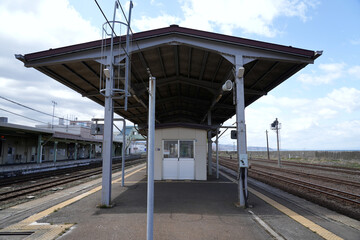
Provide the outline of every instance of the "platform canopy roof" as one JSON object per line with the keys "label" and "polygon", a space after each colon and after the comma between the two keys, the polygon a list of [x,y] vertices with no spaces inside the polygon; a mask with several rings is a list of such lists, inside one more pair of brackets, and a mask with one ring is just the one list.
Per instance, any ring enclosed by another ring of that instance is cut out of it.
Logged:
{"label": "platform canopy roof", "polygon": [[[136,33],[132,35],[131,58],[131,85],[127,111],[121,108],[124,104],[122,99],[114,100],[115,113],[139,125],[146,125],[148,117],[147,111],[148,101],[148,94],[147,90],[149,78],[147,67],[156,79],[156,121],[158,125],[185,124],[194,125],[207,123],[207,113],[211,111],[212,125],[221,124],[235,114],[235,107],[233,103],[233,91],[223,92],[221,87],[227,79],[234,80],[235,66],[239,66],[239,58],[245,69],[244,79],[245,95],[245,106],[249,105],[289,78],[307,65],[312,63],[322,53],[303,49],[208,32],[171,25],[170,27]],[[98,103],[104,106],[104,96],[99,93],[101,52],[101,40],[22,55],[15,56],[24,63],[26,67],[32,67]],[[115,44],[119,44],[119,62],[124,58],[125,36],[115,38]]]}

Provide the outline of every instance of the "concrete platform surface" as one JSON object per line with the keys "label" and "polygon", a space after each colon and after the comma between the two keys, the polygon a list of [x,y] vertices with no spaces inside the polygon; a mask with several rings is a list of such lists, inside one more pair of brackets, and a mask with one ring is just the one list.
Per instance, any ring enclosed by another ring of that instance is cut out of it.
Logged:
{"label": "concrete platform surface", "polygon": [[[221,175],[220,180],[212,179],[205,181],[155,181],[154,233],[154,239],[160,240],[207,239],[332,239],[360,239],[359,222],[345,217],[275,189],[270,189],[268,193],[260,190],[267,187],[263,184],[255,184],[250,181],[249,202],[252,207],[248,209],[238,208],[234,204],[237,199],[237,184]],[[98,206],[101,201],[100,180],[95,180],[93,186],[89,183],[68,190],[68,194],[52,198],[37,199],[34,204],[30,202],[3,212],[0,216],[12,217],[12,222],[7,225],[3,218],[0,232],[25,232],[24,236],[0,235],[0,239],[125,239],[146,239],[147,187],[144,164],[128,170],[125,176],[125,187],[121,187],[120,173],[115,173],[112,190],[112,208],[102,208]],[[32,208],[31,213],[27,211],[27,216],[20,218],[21,212],[28,208]]]}
{"label": "concrete platform surface", "polygon": [[[270,235],[256,223],[249,212],[241,208],[235,207],[234,202],[236,198],[236,185],[225,179],[218,181],[198,182],[194,181],[184,182],[155,182],[154,239],[239,239],[273,239]],[[146,239],[146,206],[147,188],[144,169],[137,174],[130,178],[125,189],[121,189],[120,184],[113,184],[113,207],[105,209],[95,207],[100,201],[100,192],[92,195],[82,200],[56,212],[40,221],[53,224],[76,223],[74,227],[60,239]]]}

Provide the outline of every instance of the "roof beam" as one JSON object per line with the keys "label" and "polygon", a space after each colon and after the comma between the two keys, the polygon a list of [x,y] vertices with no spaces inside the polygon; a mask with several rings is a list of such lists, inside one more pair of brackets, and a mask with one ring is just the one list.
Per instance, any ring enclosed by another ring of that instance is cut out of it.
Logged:
{"label": "roof beam", "polygon": [[[86,94],[86,92],[77,86],[67,79],[59,75],[47,67],[43,66],[44,67],[40,67],[36,68],[36,69],[53,78],[58,80],[60,82],[81,94]],[[104,102],[97,97],[95,96],[93,96],[89,99],[91,99],[99,104],[103,106]]]}
{"label": "roof beam", "polygon": [[84,61],[81,61],[82,64],[89,70],[98,78],[100,79],[100,75],[91,67]]}
{"label": "roof beam", "polygon": [[[205,120],[208,114],[212,109],[214,106],[219,100],[220,99],[223,92],[223,91],[220,87],[219,89],[215,95],[211,102],[212,102],[208,110],[202,119],[200,123],[203,123]],[[224,84],[225,81],[229,79],[229,75],[230,77],[232,73],[233,75],[233,65],[230,65],[227,72],[229,72],[228,73],[224,79],[222,81],[221,85]]]}
{"label": "roof beam", "polygon": [[297,72],[299,71],[307,65],[306,63],[299,63],[301,64],[297,64],[292,67],[287,71],[279,77],[274,81],[269,84],[267,89],[265,90],[269,90],[275,87],[293,75]]}
{"label": "roof beam", "polygon": [[178,50],[178,46],[176,45],[173,46],[174,52],[174,59],[176,71],[176,76],[179,76],[179,61]]}
{"label": "roof beam", "polygon": [[205,51],[203,57],[201,69],[199,77],[199,80],[202,80],[206,65],[209,53],[210,52]]}
{"label": "roof beam", "polygon": [[229,105],[229,104],[218,103],[213,107],[219,109],[224,109],[235,110],[235,105],[231,105],[233,104]]}
{"label": "roof beam", "polygon": [[212,116],[213,120],[216,119],[227,119],[230,117],[228,115],[220,114],[212,113]]}
{"label": "roof beam", "polygon": [[184,102],[192,104],[195,102],[197,102],[201,104],[202,105],[210,105],[210,101],[194,98],[191,97],[181,96],[179,100],[179,96],[171,96],[173,97],[164,98],[157,100],[156,104],[162,104],[170,102],[176,102],[180,100],[182,102]]}
{"label": "roof beam", "polygon": [[267,92],[265,91],[258,90],[246,88],[244,89],[245,93],[245,94],[252,95],[257,95],[262,96],[267,95]]}
{"label": "roof beam", "polygon": [[166,78],[167,78],[167,77],[163,61],[161,53],[161,49],[158,47],[157,49],[158,57],[160,61],[161,68],[163,73],[163,77]]}
{"label": "roof beam", "polygon": [[45,66],[41,67],[38,67],[37,69],[42,72],[51,77],[58,80],[65,85],[82,94],[85,94],[84,90],[79,87],[72,82],[65,78],[59,75],[47,67]]}
{"label": "roof beam", "polygon": [[89,91],[87,92],[82,94],[82,97],[91,97],[101,95],[99,91],[100,90],[95,90],[93,91]]}
{"label": "roof beam", "polygon": [[188,62],[188,78],[190,78],[191,69],[192,57],[192,47],[189,47],[189,51]]}
{"label": "roof beam", "polygon": [[[179,76],[179,77],[174,76],[172,77],[164,78],[160,78],[156,80],[157,82],[157,86],[159,87],[172,84],[175,83],[179,83],[198,87],[206,89],[212,93],[213,94],[215,94],[217,89],[219,89],[222,85],[218,83],[215,83],[209,84],[209,81],[201,80]],[[138,90],[137,91],[139,95],[143,94],[146,90],[147,89],[141,89],[142,84],[134,84],[134,88]],[[210,86],[212,85],[213,87]]]}
{"label": "roof beam", "polygon": [[156,100],[156,104],[162,104],[170,102],[174,102],[178,101],[179,96],[172,96],[170,97],[164,98]]}
{"label": "roof beam", "polygon": [[217,75],[221,65],[224,59],[222,56],[219,61],[216,69],[212,79],[212,81],[213,83]]}
{"label": "roof beam", "polygon": [[142,64],[146,71],[147,67],[148,69],[149,67],[145,58],[142,52],[140,51],[137,53]]}
{"label": "roof beam", "polygon": [[[270,84],[269,85],[267,89],[264,90],[270,91],[273,88],[277,86],[279,84],[284,81],[288,78],[307,65],[306,63],[301,63],[303,64],[298,64],[292,67],[287,71],[279,77],[278,77],[276,81],[275,81]],[[252,103],[258,99],[259,98],[258,96],[254,96],[246,102],[246,106],[250,105]]]}
{"label": "roof beam", "polygon": [[180,114],[180,115],[173,116],[161,119],[163,124],[164,123],[169,122],[169,121],[173,123],[174,122],[191,123],[196,123],[198,122],[196,118],[192,117],[188,116],[190,117],[184,117],[184,116]]}
{"label": "roof beam", "polygon": [[96,89],[98,89],[98,87],[93,84],[78,73],[67,65],[66,64],[62,64],[63,68],[64,67],[75,75],[82,80],[88,84],[92,87]]}
{"label": "roof beam", "polygon": [[159,114],[157,114],[157,117],[160,119],[164,117],[170,116],[173,115],[177,115],[181,114],[183,116],[192,116],[197,118],[200,117],[200,114],[197,112],[190,111],[185,109],[177,109],[177,110],[166,112]]}
{"label": "roof beam", "polygon": [[255,60],[255,62],[250,69],[247,70],[244,76],[244,79],[246,79],[246,76],[254,69],[257,64],[258,64],[259,60]]}
{"label": "roof beam", "polygon": [[273,69],[277,67],[280,62],[278,62],[278,61],[274,63],[261,77],[254,83],[250,86],[250,90],[251,89],[254,87],[266,77]]}

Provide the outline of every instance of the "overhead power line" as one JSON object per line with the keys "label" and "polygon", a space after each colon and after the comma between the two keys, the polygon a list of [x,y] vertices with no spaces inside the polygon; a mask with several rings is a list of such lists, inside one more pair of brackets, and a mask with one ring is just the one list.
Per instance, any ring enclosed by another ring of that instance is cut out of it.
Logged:
{"label": "overhead power line", "polygon": [[34,111],[48,116],[54,117],[59,119],[63,119],[67,121],[71,121],[71,120],[63,118],[63,117],[56,116],[39,110],[33,108],[20,103],[9,99],[5,97],[1,96],[0,97],[0,98],[10,102],[12,103],[20,106]]}
{"label": "overhead power line", "polygon": [[46,124],[48,124],[48,123],[40,121],[41,120],[37,120],[26,116],[24,116],[20,114],[15,113],[5,109],[1,108],[0,109],[0,110],[13,114],[27,119],[38,122]]}

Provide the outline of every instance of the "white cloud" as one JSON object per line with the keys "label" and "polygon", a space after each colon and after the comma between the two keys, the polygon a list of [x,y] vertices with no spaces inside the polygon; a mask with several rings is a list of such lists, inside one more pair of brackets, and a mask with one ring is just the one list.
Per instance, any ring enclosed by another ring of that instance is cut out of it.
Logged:
{"label": "white cloud", "polygon": [[[360,117],[359,113],[360,107],[360,89],[343,87],[331,91],[324,97],[312,99],[302,98],[277,97],[273,95],[268,95],[263,97],[258,101],[247,108],[245,116],[246,118],[248,146],[266,146],[265,130],[269,129],[269,135],[270,147],[276,148],[276,138],[274,133],[270,129],[269,125],[277,117],[282,125],[281,134],[282,148],[287,149],[359,149],[360,140],[356,142],[354,139],[360,139]],[[230,139],[224,139],[230,137],[225,137],[222,142],[232,144]],[[332,69],[332,66],[322,66],[323,69]],[[228,125],[234,122],[236,118],[233,118]]]}
{"label": "white cloud", "polygon": [[158,7],[163,7],[164,5],[164,4],[155,0],[151,0],[150,3],[152,5],[154,5]]}
{"label": "white cloud", "polygon": [[[7,47],[0,48],[0,95],[47,113],[52,113],[52,109],[51,100],[58,102],[56,113],[61,116],[72,115],[87,119],[102,111],[102,106],[82,97],[68,88],[39,72],[31,68],[25,68],[21,62],[15,59],[14,54],[18,52],[22,54],[97,39],[101,37],[99,28],[91,26],[90,22],[82,18],[78,12],[69,4],[68,0],[59,0],[55,1],[39,0],[30,1],[22,0],[2,0],[0,3],[0,21],[3,23],[0,29],[0,44]],[[24,108],[9,102],[2,99],[0,104],[5,109],[45,122],[51,121],[49,117]],[[0,111],[0,115],[9,117],[10,122],[27,125],[34,125],[34,122],[2,111]],[[103,113],[96,116],[102,117]]]}
{"label": "white cloud", "polygon": [[179,22],[180,20],[179,18],[169,15],[166,14],[164,15],[153,18],[145,16],[142,16],[141,19],[135,19],[133,22],[133,23],[139,31],[149,30],[150,29],[154,29],[158,28],[167,27],[172,24]]}
{"label": "white cloud", "polygon": [[0,34],[2,38],[6,38],[19,44],[33,44],[40,45],[41,50],[43,46],[50,47],[59,47],[64,45],[73,44],[90,40],[98,39],[101,35],[99,30],[91,25],[89,21],[84,20],[76,10],[69,4],[68,0],[59,0],[55,1],[39,0],[30,1],[20,0],[4,0],[0,6],[0,21],[4,23],[0,29]]}
{"label": "white cloud", "polygon": [[219,2],[214,0],[184,0],[182,8],[186,19],[181,23],[186,26],[199,28],[205,28],[205,30],[212,30],[216,27],[220,27],[221,31],[227,34],[231,34],[233,30],[239,28],[248,33],[253,33],[269,37],[273,37],[279,32],[273,25],[274,20],[280,16],[293,17],[300,17],[304,22],[307,18],[306,13],[309,7],[313,7],[314,6],[307,1],[297,1],[279,0],[275,1],[257,0],[245,0],[241,1],[235,0],[227,0]]}
{"label": "white cloud", "polygon": [[360,80],[360,65],[356,65],[358,66],[354,66],[349,69],[348,72],[352,77],[359,78]]}
{"label": "white cloud", "polygon": [[332,63],[328,64],[320,64],[318,68],[320,69],[320,74],[316,71],[314,71],[310,74],[306,73],[300,74],[297,79],[301,82],[305,84],[315,85],[328,84],[332,83],[334,80],[339,78],[343,75],[345,66],[346,66],[345,63]]}
{"label": "white cloud", "polygon": [[209,31],[213,31],[216,29],[225,34],[231,34],[236,29],[242,29],[245,33],[256,34],[274,38],[280,31],[273,25],[276,18],[284,16],[289,17],[297,17],[304,21],[308,19],[307,13],[309,9],[314,7],[318,4],[305,0],[301,1],[279,0],[274,1],[260,0],[225,0],[220,2],[213,0],[179,0],[184,17],[183,19],[166,14],[155,17],[144,17],[140,20],[135,20],[134,25],[140,30],[145,30],[167,26],[173,22],[181,26]]}
{"label": "white cloud", "polygon": [[[338,135],[348,138],[352,138],[354,134],[360,136],[360,120],[351,120],[353,121],[349,121],[341,122],[335,125],[332,129],[335,133],[335,129],[337,134]],[[358,142],[360,142],[360,138],[356,138],[358,139]]]}
{"label": "white cloud", "polygon": [[344,110],[349,113],[351,113],[360,109],[360,90],[353,88],[349,88],[343,87],[339,89],[335,89],[324,98],[318,99],[317,103],[316,103],[319,107],[335,109]]}
{"label": "white cloud", "polygon": [[272,95],[268,95],[259,99],[258,102],[264,104],[273,106],[286,107],[296,108],[299,107],[309,104],[311,101],[311,100],[303,98],[294,98],[284,97],[276,98],[276,97]]}
{"label": "white cloud", "polygon": [[350,40],[350,43],[353,45],[360,45],[360,39],[352,39],[354,40]]}

